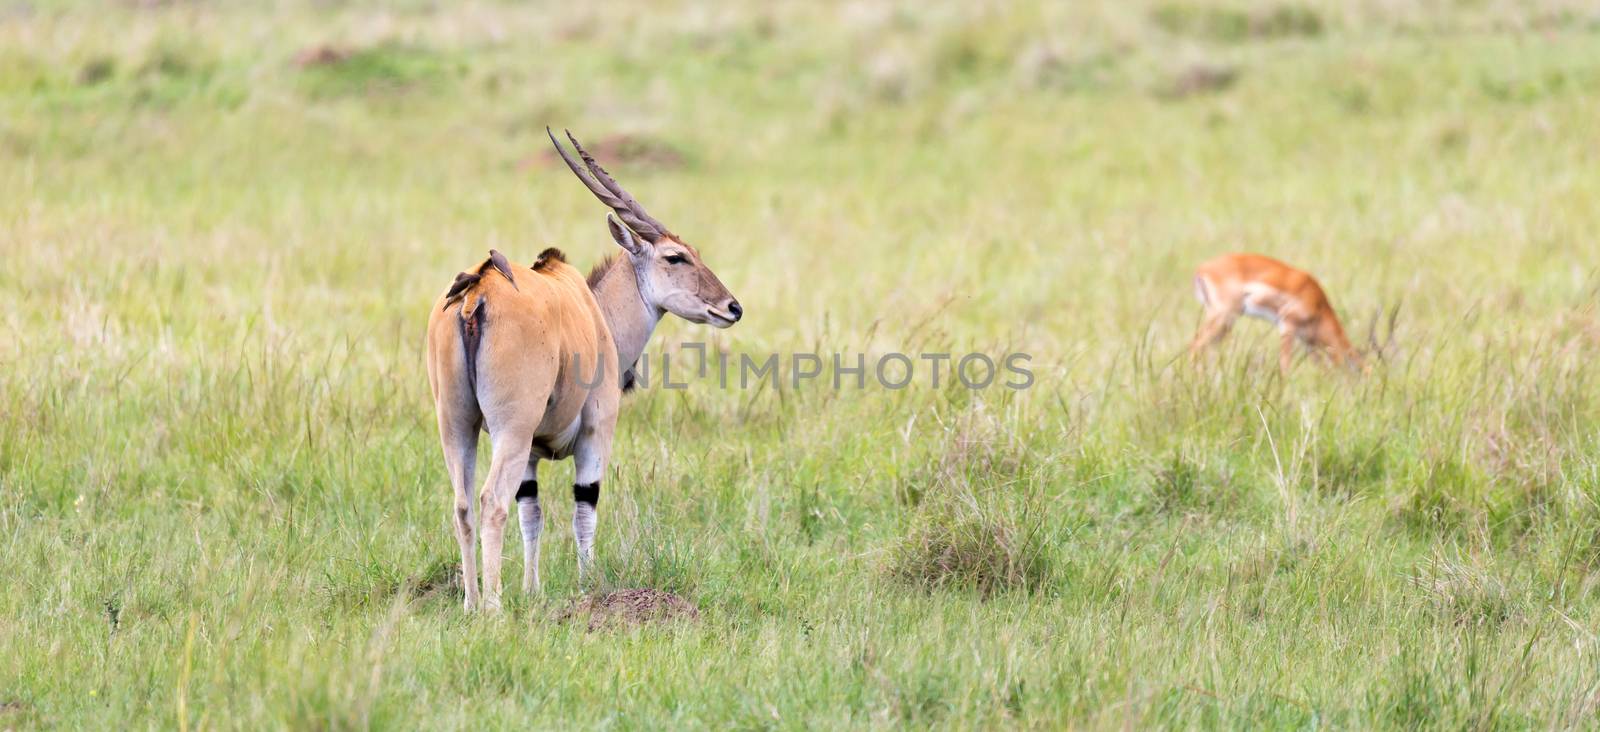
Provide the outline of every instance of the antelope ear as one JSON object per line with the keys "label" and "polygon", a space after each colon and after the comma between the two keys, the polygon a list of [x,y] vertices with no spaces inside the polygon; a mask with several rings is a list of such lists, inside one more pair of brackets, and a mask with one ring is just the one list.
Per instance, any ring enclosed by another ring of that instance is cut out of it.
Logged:
{"label": "antelope ear", "polygon": [[643,255],[645,247],[644,243],[634,235],[630,229],[619,222],[612,215],[607,214],[607,222],[611,235],[616,243],[632,255]]}

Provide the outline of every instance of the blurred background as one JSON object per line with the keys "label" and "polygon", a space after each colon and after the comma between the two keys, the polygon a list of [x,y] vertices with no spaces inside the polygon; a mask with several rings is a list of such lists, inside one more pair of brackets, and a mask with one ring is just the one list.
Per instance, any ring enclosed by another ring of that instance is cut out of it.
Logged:
{"label": "blurred background", "polygon": [[[1302,726],[1330,718],[1358,726],[1582,725],[1595,711],[1596,504],[1596,263],[1600,261],[1600,8],[1575,0],[1153,0],[1134,2],[89,3],[0,0],[0,575],[0,655],[21,661],[0,677],[0,724],[322,726],[509,724],[771,725]],[[703,618],[685,630],[594,636],[555,619],[576,591],[566,527],[568,464],[547,465],[546,599],[514,600],[511,623],[464,625],[421,345],[428,306],[491,247],[522,263],[556,245],[581,269],[612,251],[602,207],[552,156],[545,126],[571,129],[651,212],[695,246],[746,308],[744,320],[725,332],[664,320],[651,351],[675,353],[685,339],[737,353],[1029,352],[1037,382],[1029,391],[795,389],[646,391],[626,403],[598,543],[613,587],[649,586],[689,597]],[[1198,321],[1192,267],[1220,252],[1266,252],[1315,273],[1361,345],[1378,313],[1400,305],[1393,350],[1372,376],[1358,380],[1306,365],[1279,379],[1271,327],[1244,321],[1213,364],[1193,370],[1180,357]]]}

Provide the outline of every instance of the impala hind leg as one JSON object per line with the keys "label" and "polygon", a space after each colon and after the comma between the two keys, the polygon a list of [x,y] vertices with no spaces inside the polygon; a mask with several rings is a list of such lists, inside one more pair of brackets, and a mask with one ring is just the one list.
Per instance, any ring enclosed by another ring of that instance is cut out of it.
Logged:
{"label": "impala hind leg", "polygon": [[524,565],[522,583],[522,591],[526,594],[533,594],[542,591],[539,570],[540,542],[543,526],[543,517],[538,495],[537,474],[538,457],[530,457],[521,482],[517,490],[516,499],[523,542]]}
{"label": "impala hind leg", "polygon": [[533,430],[531,426],[504,427],[491,435],[493,455],[487,476],[480,495],[480,527],[482,554],[483,608],[493,611],[500,609],[502,556],[504,532],[509,506],[528,464]]}
{"label": "impala hind leg", "polygon": [[1190,347],[1190,355],[1193,362],[1198,363],[1205,349],[1227,335],[1237,318],[1236,314],[1228,311],[1216,310],[1208,310],[1203,322],[1198,329]]}

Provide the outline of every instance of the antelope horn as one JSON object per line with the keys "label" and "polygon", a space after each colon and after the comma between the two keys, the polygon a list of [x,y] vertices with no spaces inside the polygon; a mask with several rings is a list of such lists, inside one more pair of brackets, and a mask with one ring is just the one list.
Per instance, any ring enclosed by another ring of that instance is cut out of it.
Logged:
{"label": "antelope horn", "polygon": [[[632,214],[661,235],[670,233],[666,227],[647,213],[641,204],[616,182],[602,166],[588,153],[568,130],[564,130],[567,137],[597,181],[624,203]],[[641,234],[646,233],[635,228]],[[653,241],[657,237],[648,237]]]}
{"label": "antelope horn", "polygon": [[581,168],[554,136],[553,132],[547,126],[547,133],[561,158],[572,171],[599,200],[613,210],[629,228],[650,242],[655,242],[668,233],[666,227],[645,212],[642,206],[615,181],[582,147],[570,132],[566,131],[567,137],[585,163]]}

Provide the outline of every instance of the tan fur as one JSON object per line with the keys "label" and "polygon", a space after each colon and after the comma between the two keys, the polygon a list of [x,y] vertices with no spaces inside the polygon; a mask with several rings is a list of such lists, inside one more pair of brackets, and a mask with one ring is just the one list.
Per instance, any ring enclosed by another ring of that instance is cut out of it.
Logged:
{"label": "tan fur", "polygon": [[591,269],[586,278],[586,282],[592,287],[596,285],[605,275],[617,260],[616,255],[607,255]]}
{"label": "tan fur", "polygon": [[1281,335],[1279,360],[1280,370],[1286,374],[1291,368],[1294,342],[1300,341],[1313,353],[1330,361],[1360,367],[1361,357],[1349,342],[1336,314],[1320,284],[1308,273],[1266,256],[1254,254],[1228,254],[1206,262],[1198,268],[1195,279],[1196,295],[1205,307],[1205,317],[1191,345],[1191,356],[1197,360],[1205,349],[1226,335],[1238,317],[1245,314],[1276,320]]}
{"label": "tan fur", "polygon": [[[610,365],[608,378],[615,380],[616,349],[599,305],[578,270],[558,259],[541,260],[537,270],[512,264],[517,289],[499,278],[483,278],[462,299],[486,309],[487,322],[477,363],[483,392],[474,401],[496,401],[499,408],[501,399],[530,400],[540,403],[521,405],[543,414],[532,437],[546,437],[574,420],[589,391],[572,378],[574,355],[582,366],[582,381],[592,381],[592,367],[602,359]],[[464,353],[455,322],[471,311],[462,306],[445,306],[442,301],[428,322],[428,367],[436,401],[441,398],[440,389],[465,385]],[[461,405],[445,402],[438,405],[454,419]],[[492,431],[496,409],[484,408],[482,413]]]}

